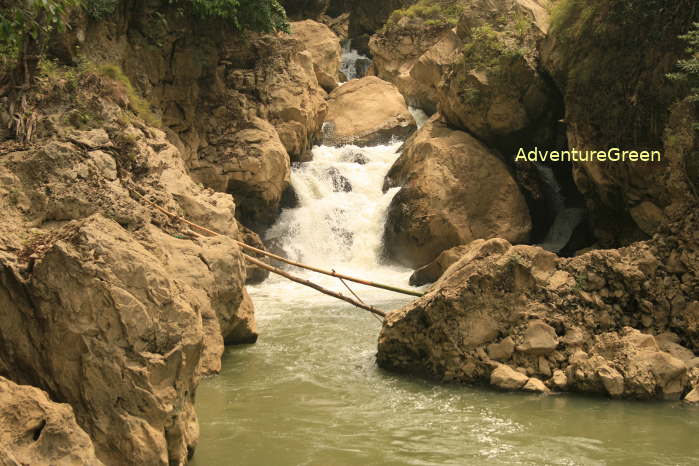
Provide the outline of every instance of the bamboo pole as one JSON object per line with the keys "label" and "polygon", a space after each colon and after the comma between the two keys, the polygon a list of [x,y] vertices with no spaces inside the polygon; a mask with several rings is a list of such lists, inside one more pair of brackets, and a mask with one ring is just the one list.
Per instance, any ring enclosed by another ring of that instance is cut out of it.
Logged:
{"label": "bamboo pole", "polygon": [[[261,254],[287,264],[319,273],[347,280],[367,286],[379,288],[398,293],[420,297],[424,295],[425,293],[369,281],[341,274],[334,271],[330,271],[300,263],[266,251],[259,249],[237,240],[235,240],[239,246],[247,250]],[[171,217],[179,220],[190,226],[212,235],[216,236],[221,234],[196,224],[176,214],[172,213],[148,200],[136,190],[132,188],[131,189],[136,195],[150,206]]]}
{"label": "bamboo pole", "polygon": [[322,287],[308,280],[295,276],[275,267],[269,265],[264,262],[247,255],[243,254],[245,259],[255,265],[271,272],[282,276],[290,280],[315,289],[320,292],[338,299],[348,302],[354,306],[368,311],[385,319],[386,313],[369,305],[362,303],[344,295]]}

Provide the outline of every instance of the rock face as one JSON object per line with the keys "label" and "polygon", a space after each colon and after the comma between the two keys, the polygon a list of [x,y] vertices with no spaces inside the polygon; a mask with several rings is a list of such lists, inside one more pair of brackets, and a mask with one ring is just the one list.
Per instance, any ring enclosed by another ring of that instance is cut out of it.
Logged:
{"label": "rock face", "polygon": [[436,108],[436,97],[431,94],[429,89],[411,75],[414,66],[420,57],[437,43],[445,32],[452,27],[447,23],[432,24],[417,18],[403,16],[396,22],[390,24],[372,36],[369,43],[375,69],[377,76],[396,85],[400,91],[411,105],[434,112]]}
{"label": "rock face", "polygon": [[[610,9],[607,1],[595,0],[587,4],[584,12],[578,8],[559,8],[554,16],[548,37],[542,47],[542,61],[545,68],[555,81],[564,97],[567,138],[570,146],[578,149],[621,148],[628,150],[644,150],[661,149],[662,163],[624,162],[581,162],[574,165],[575,182],[585,196],[595,229],[595,233],[602,247],[616,247],[652,236],[665,217],[660,212],[684,193],[667,182],[668,178],[676,178],[677,162],[682,159],[688,168],[695,158],[679,151],[669,151],[667,144],[662,148],[668,132],[672,132],[674,140],[696,139],[695,135],[679,130],[688,112],[671,104],[683,97],[681,87],[666,78],[667,73],[672,72],[686,45],[676,37],[689,29],[692,20],[691,15],[679,15],[665,9],[654,14],[626,3]],[[677,11],[690,11],[693,5],[692,0],[682,0],[675,4]],[[656,24],[664,24],[663,29],[651,37],[640,33]],[[618,73],[629,74],[625,86],[616,86]],[[638,34],[641,39],[630,49],[627,39]],[[610,44],[606,47],[596,47],[601,43]],[[689,168],[685,174],[692,176]]]}
{"label": "rock face", "polygon": [[0,450],[0,463],[8,465],[20,465],[25,464],[38,465],[77,464],[94,466],[103,465],[95,456],[93,444],[87,434],[78,426],[72,409],[69,405],[55,403],[50,400],[46,393],[34,387],[18,385],[0,376]]}
{"label": "rock face", "polygon": [[273,222],[278,213],[283,192],[289,184],[290,176],[290,159],[273,126],[264,120],[257,118],[251,122],[250,128],[240,130],[229,135],[221,135],[225,140],[224,148],[204,148],[199,151],[199,160],[192,163],[191,175],[195,180],[216,191],[233,193],[237,201],[241,203],[240,216],[246,224],[257,225],[267,225]]}
{"label": "rock face", "polygon": [[[461,245],[443,251],[431,262],[417,269],[410,277],[410,286],[420,286],[437,281],[450,266],[458,261],[462,256],[472,246],[468,245]],[[485,241],[483,240],[474,240],[477,241]]]}
{"label": "rock face", "polygon": [[[694,362],[699,345],[699,298],[696,294],[699,272],[693,258],[697,255],[698,237],[691,232],[698,215],[685,210],[674,225],[677,235],[668,241],[659,239],[618,250],[595,251],[570,259],[563,259],[538,247],[512,245],[501,239],[472,242],[462,253],[461,259],[452,265],[424,297],[387,317],[379,339],[378,363],[383,367],[399,371],[423,374],[449,381],[488,383],[500,388],[543,391],[541,381],[551,390],[566,390],[624,398],[680,400],[699,384],[699,370]],[[679,278],[669,260],[675,247],[691,252],[683,261],[686,272]]]}
{"label": "rock face", "polygon": [[369,50],[368,45],[370,36],[382,27],[387,19],[393,11],[410,3],[410,0],[386,0],[382,1],[360,0],[354,0],[352,4],[350,12],[349,33],[353,41],[353,47],[362,53],[366,54]]}
{"label": "rock face", "polygon": [[460,7],[463,11],[456,27],[447,19],[421,18],[418,12],[389,21],[384,28],[372,37],[370,44],[379,76],[397,84],[409,102],[430,112],[439,111],[450,125],[467,131],[482,141],[499,149],[509,156],[513,149],[537,144],[550,143],[556,139],[557,93],[538,72],[538,44],[543,38],[549,23],[544,2],[532,1],[498,0],[489,2],[461,2]]}
{"label": "rock face", "polygon": [[[45,88],[41,83],[25,96],[31,108],[40,108],[44,116],[34,132],[32,144],[24,148],[11,141],[0,142],[0,211],[7,220],[0,236],[0,308],[3,312],[3,325],[0,329],[0,372],[18,383],[36,386],[46,391],[51,398],[72,405],[79,426],[91,437],[98,459],[108,465],[150,464],[155,465],[184,464],[197,443],[198,428],[192,402],[201,375],[218,372],[224,342],[251,342],[256,335],[251,303],[244,293],[245,267],[235,239],[239,238],[232,196],[207,190],[194,183],[186,171],[182,152],[170,143],[162,131],[146,124],[120,99],[106,91],[112,80],[89,71],[76,77],[78,85],[66,90],[68,80],[58,79]],[[215,237],[202,237],[184,224],[148,206],[139,196],[221,233]],[[90,102],[91,124],[74,124],[65,115],[80,110],[83,102]]]}
{"label": "rock face", "polygon": [[503,237],[513,242],[523,242],[527,240],[531,225],[527,206],[515,182],[500,158],[467,133],[451,130],[435,116],[407,141],[402,154],[388,173],[385,187],[402,186],[390,205],[385,231],[385,246],[388,256],[407,266],[420,267],[431,261],[444,250],[481,238]]}
{"label": "rock face", "polygon": [[338,80],[341,57],[341,51],[340,40],[330,28],[324,24],[309,20],[291,23],[293,35],[303,42],[307,49],[311,54],[313,61],[313,65],[318,82],[326,91],[330,92],[338,86]]}
{"label": "rock face", "polygon": [[325,134],[325,142],[334,145],[352,144],[362,146],[374,145],[388,142],[392,138],[404,138],[416,130],[416,125],[415,121],[408,109],[404,98],[393,85],[374,76],[369,76],[364,78],[350,81],[332,92],[329,97]]}

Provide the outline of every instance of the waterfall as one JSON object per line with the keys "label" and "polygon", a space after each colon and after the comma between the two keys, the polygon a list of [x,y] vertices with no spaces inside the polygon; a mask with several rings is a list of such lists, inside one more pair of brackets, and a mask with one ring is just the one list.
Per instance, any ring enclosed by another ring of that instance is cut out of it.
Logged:
{"label": "waterfall", "polygon": [[[266,232],[265,241],[282,250],[289,259],[366,278],[375,281],[406,285],[411,270],[381,264],[382,239],[387,208],[399,188],[394,188],[383,194],[382,187],[386,173],[397,157],[401,142],[389,145],[369,147],[346,146],[340,147],[316,146],[313,150],[313,161],[295,165],[290,179],[299,201],[297,208],[283,210],[277,222]],[[292,287],[288,293],[295,299],[325,299],[314,291],[273,277],[253,291],[257,302],[260,293],[279,294],[279,287]],[[295,269],[294,273],[305,276],[343,292],[347,291],[337,279]],[[389,293],[352,285],[363,289],[361,296],[375,299],[392,298]]]}
{"label": "waterfall", "polygon": [[570,241],[577,226],[584,221],[586,214],[586,209],[577,207],[566,207],[560,184],[558,182],[552,169],[543,165],[536,165],[536,168],[544,184],[546,197],[554,214],[554,220],[548,231],[546,236],[543,242],[537,245],[552,252],[559,253]]}
{"label": "waterfall", "polygon": [[351,39],[343,41],[342,48],[341,65],[340,69],[347,79],[347,81],[365,76],[369,67],[371,64],[371,60],[367,57],[365,55],[359,54],[357,50],[351,48]]}

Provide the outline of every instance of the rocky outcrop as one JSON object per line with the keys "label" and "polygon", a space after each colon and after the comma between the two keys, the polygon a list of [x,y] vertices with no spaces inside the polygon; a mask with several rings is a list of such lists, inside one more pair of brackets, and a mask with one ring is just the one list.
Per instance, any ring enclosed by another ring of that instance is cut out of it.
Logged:
{"label": "rocky outcrop", "polygon": [[450,124],[469,132],[481,140],[499,149],[509,156],[513,150],[531,145],[548,146],[555,142],[556,100],[555,92],[538,72],[537,43],[543,39],[544,33],[538,26],[535,11],[536,2],[518,2],[514,0],[499,0],[495,2],[469,2],[456,28],[442,36],[440,40],[417,60],[409,74],[424,88],[423,94],[436,101],[440,112]]}
{"label": "rocky outcrop", "polygon": [[95,456],[93,444],[87,434],[78,426],[72,409],[69,405],[56,403],[50,400],[46,393],[34,387],[18,385],[0,376],[0,451],[0,463],[4,465],[39,465],[77,464],[94,466],[103,465]]}
{"label": "rocky outcrop", "polygon": [[407,106],[404,98],[393,85],[374,76],[370,76],[361,79],[353,80],[341,86],[330,94],[328,104],[328,111],[324,128],[324,143],[335,145],[352,144],[362,146],[374,145],[388,142],[393,138],[403,139],[416,130],[416,123]]}
{"label": "rocky outcrop", "polygon": [[326,91],[330,92],[338,86],[339,71],[341,58],[341,51],[340,40],[330,28],[324,24],[309,20],[291,23],[292,32],[294,36],[301,40],[311,54],[315,72],[318,82]]}
{"label": "rocky outcrop", "polygon": [[317,19],[327,10],[332,0],[281,0],[281,3],[289,17],[293,19],[303,19],[308,18]]}
{"label": "rocky outcrop", "polygon": [[250,127],[230,133],[221,134],[221,145],[217,147],[212,146],[200,149],[198,153],[199,159],[190,163],[192,178],[215,191],[232,193],[241,206],[239,216],[248,225],[270,225],[278,215],[283,192],[290,182],[290,159],[273,126],[265,120],[257,118],[250,122]]}
{"label": "rocky outcrop", "polygon": [[[467,245],[461,245],[443,251],[431,262],[415,270],[411,276],[409,281],[411,286],[420,286],[437,281],[452,264],[456,263],[467,250],[473,246]],[[485,241],[483,240],[474,240],[477,241]]]}
{"label": "rocky outcrop", "polygon": [[[542,48],[542,63],[558,85],[564,99],[567,137],[570,146],[579,150],[607,150],[614,147],[623,150],[662,150],[667,131],[671,130],[677,140],[694,137],[679,130],[681,119],[687,118],[687,110],[677,111],[671,104],[683,97],[683,88],[667,78],[665,74],[672,72],[686,45],[678,36],[687,31],[694,20],[691,14],[677,13],[692,11],[693,1],[677,1],[672,8],[651,9],[639,8],[629,3],[595,0],[580,9],[570,1],[560,2],[554,10],[550,32]],[[615,247],[650,237],[657,231],[656,226],[665,220],[661,211],[676,200],[678,191],[666,182],[678,166],[665,145],[661,163],[646,163],[635,161],[600,162],[596,161],[575,163],[574,170],[576,184],[585,196],[595,229],[595,234],[603,247]],[[663,28],[652,35],[642,33],[663,23]],[[619,85],[618,75],[628,76],[623,86]]]}
{"label": "rocky outcrop", "polygon": [[388,173],[384,188],[402,186],[389,207],[384,237],[385,248],[389,257],[409,267],[420,267],[431,261],[444,250],[481,238],[503,237],[515,242],[526,242],[531,226],[531,222],[525,201],[503,161],[495,154],[467,133],[450,129],[436,115],[406,142],[403,152]]}
{"label": "rocky outcrop", "polygon": [[[699,279],[696,258],[699,242],[692,226],[699,218],[686,210],[678,213],[674,239],[659,239],[618,250],[595,251],[570,259],[563,259],[538,247],[512,245],[501,239],[472,242],[462,253],[460,260],[451,266],[426,295],[417,301],[389,315],[381,332],[377,360],[382,367],[427,375],[445,380],[491,384],[499,388],[543,391],[540,381],[550,390],[565,390],[636,399],[681,399],[699,384],[696,353],[699,349],[699,298],[697,294]],[[679,257],[677,249],[687,253]]]}
{"label": "rocky outcrop", "polygon": [[[41,82],[25,96],[25,105],[36,118],[31,144],[19,145],[13,141],[0,141],[0,212],[13,223],[3,225],[0,240],[0,303],[4,324],[0,330],[0,372],[12,380],[44,389],[51,398],[71,404],[80,427],[91,437],[98,458],[106,464],[183,464],[192,453],[199,433],[192,401],[201,375],[218,371],[224,342],[251,342],[255,335],[251,303],[244,293],[245,269],[236,238],[235,203],[230,195],[212,192],[194,183],[187,173],[181,151],[171,144],[163,131],[150,126],[131,111],[128,103],[109,92],[112,79],[90,70],[64,80],[59,68],[54,80]],[[170,211],[222,233],[207,239],[180,222],[147,205],[140,195]],[[76,111],[90,116],[77,121],[69,117]]]}
{"label": "rocky outcrop", "polygon": [[369,44],[373,60],[373,64],[377,76],[396,85],[402,94],[411,105],[434,112],[437,104],[435,96],[430,93],[430,88],[425,86],[417,79],[411,75],[412,70],[420,57],[437,43],[445,32],[452,27],[449,23],[438,23],[434,24],[417,17],[411,17],[406,15],[388,25],[371,37]]}

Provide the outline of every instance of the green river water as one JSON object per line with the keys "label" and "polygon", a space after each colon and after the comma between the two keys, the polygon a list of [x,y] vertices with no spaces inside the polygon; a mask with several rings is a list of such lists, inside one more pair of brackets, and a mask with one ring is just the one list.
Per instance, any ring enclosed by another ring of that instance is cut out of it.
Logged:
{"label": "green river water", "polygon": [[[255,304],[260,338],[256,345],[226,349],[221,375],[204,381],[197,390],[197,406],[202,435],[192,464],[206,466],[499,465],[699,465],[699,409],[678,403],[640,403],[563,395],[545,396],[517,393],[501,393],[482,388],[440,384],[385,372],[376,367],[375,356],[380,323],[370,314],[293,283],[272,278],[249,290]],[[381,191],[384,176],[397,156],[398,144],[368,148],[314,148],[314,161],[295,168],[291,179],[300,201],[299,207],[285,211],[266,237],[278,240],[290,258],[381,282],[407,286],[410,271],[383,265],[379,259],[386,208],[397,190]],[[354,289],[368,302],[388,311],[408,303],[411,298],[359,286]],[[351,185],[351,191],[338,190],[333,174],[341,173]],[[315,281],[346,293],[334,278],[312,277]],[[365,159],[362,164],[353,162],[359,152]]]}

